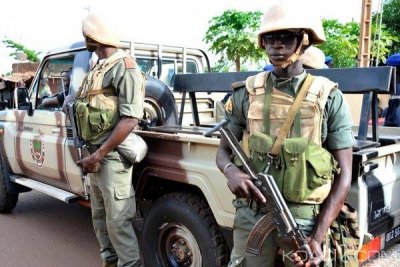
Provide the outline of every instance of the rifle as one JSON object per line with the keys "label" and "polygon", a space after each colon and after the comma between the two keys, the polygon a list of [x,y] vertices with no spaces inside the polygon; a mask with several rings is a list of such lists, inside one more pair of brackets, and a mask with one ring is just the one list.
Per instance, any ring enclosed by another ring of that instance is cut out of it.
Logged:
{"label": "rifle", "polygon": [[[77,125],[75,119],[75,115],[74,104],[72,101],[71,103],[67,103],[67,111],[71,124],[72,132],[74,143],[75,149],[76,147],[77,156],[78,160],[84,159],[83,158],[83,156],[82,151],[85,146],[83,139],[79,137],[77,130]],[[87,180],[87,173],[83,171],[83,168],[81,168],[82,172],[82,181],[84,192],[84,199],[87,200],[89,199],[88,189]]]}
{"label": "rifle", "polygon": [[204,134],[210,137],[212,133],[219,130],[222,135],[224,136],[235,155],[242,161],[244,170],[250,177],[252,182],[260,191],[266,199],[265,207],[268,212],[254,226],[249,235],[247,243],[246,251],[254,255],[260,255],[262,250],[262,246],[267,236],[276,228],[279,233],[284,237],[285,243],[293,252],[300,252],[299,255],[304,261],[308,261],[313,258],[313,255],[307,241],[306,236],[302,230],[297,225],[272,176],[267,174],[268,166],[264,172],[257,172],[252,162],[247,156],[239,143],[233,134],[226,126],[228,122],[225,119]]}

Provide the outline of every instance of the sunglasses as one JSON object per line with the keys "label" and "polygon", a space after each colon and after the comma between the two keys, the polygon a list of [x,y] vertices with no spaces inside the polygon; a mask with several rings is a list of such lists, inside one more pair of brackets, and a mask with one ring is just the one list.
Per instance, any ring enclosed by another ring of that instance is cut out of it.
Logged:
{"label": "sunglasses", "polygon": [[276,41],[279,41],[281,44],[286,45],[291,45],[293,44],[295,40],[300,38],[302,34],[301,32],[281,31],[278,32],[268,33],[263,36],[263,40],[265,44],[270,45],[274,45]]}

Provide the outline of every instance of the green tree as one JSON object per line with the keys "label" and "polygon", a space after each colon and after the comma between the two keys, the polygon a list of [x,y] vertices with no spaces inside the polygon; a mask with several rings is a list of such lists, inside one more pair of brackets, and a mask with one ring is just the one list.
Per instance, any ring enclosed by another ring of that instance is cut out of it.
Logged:
{"label": "green tree", "polygon": [[[386,27],[386,31],[390,33],[391,36],[399,36],[400,32],[400,0],[385,0],[384,3],[382,13],[382,23],[387,26]],[[400,51],[400,39],[395,39],[397,40],[392,40],[392,41],[389,54],[396,53]],[[373,17],[373,21],[374,21],[379,18],[380,13],[376,12],[378,13],[374,13]]]}
{"label": "green tree", "polygon": [[225,60],[222,56],[218,61],[214,63],[214,64],[211,68],[211,72],[229,72],[229,71],[234,64],[233,63],[233,62]]}
{"label": "green tree", "polygon": [[330,55],[334,60],[334,67],[354,67],[357,65],[358,47],[358,40],[359,26],[357,23],[353,22],[342,24],[335,20],[323,20],[323,27],[325,32],[326,38],[326,42],[319,46],[319,47],[326,55]]}
{"label": "green tree", "polygon": [[[336,20],[323,20],[323,25],[326,37],[326,42],[319,47],[325,54],[333,57],[335,67],[356,67],[358,64],[359,42],[360,26],[357,22],[340,23]],[[371,58],[371,62],[376,62],[378,59],[378,64],[385,63],[387,57],[390,53],[391,47],[399,39],[388,30],[387,30],[385,25],[382,25],[381,29],[377,28],[375,24],[371,28],[371,41],[370,45]]]}
{"label": "green tree", "polygon": [[385,24],[382,24],[381,29],[377,28],[376,25],[372,25],[371,32],[371,40],[372,40],[370,49],[371,51],[371,63],[379,65],[385,63],[388,56],[393,53],[393,49],[399,41],[399,38],[391,31],[387,28]]}
{"label": "green tree", "polygon": [[220,63],[226,60],[228,60],[235,63],[236,71],[241,71],[241,64],[248,61],[256,61],[265,57],[265,52],[258,48],[257,39],[257,33],[262,13],[260,11],[252,12],[245,12],[233,10],[227,10],[220,16],[214,17],[209,21],[210,25],[206,33],[204,40],[207,44],[211,44],[210,51],[221,55],[218,67],[223,70],[223,64]]}
{"label": "green tree", "polygon": [[9,48],[15,49],[15,51],[9,54],[11,56],[15,57],[13,58],[19,60],[20,53],[24,53],[27,57],[27,61],[28,60],[32,62],[39,62],[40,60],[38,56],[41,52],[34,51],[27,48],[23,45],[12,40],[8,39],[2,41],[5,45],[6,43],[6,47]]}

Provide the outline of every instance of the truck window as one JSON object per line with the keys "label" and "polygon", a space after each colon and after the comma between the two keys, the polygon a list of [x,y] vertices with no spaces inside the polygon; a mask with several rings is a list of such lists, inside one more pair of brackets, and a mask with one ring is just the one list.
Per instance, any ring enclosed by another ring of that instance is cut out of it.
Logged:
{"label": "truck window", "polygon": [[69,87],[70,71],[72,68],[74,56],[70,56],[62,58],[55,58],[47,60],[33,88],[33,93],[36,97],[36,108],[39,109],[53,110],[57,110],[61,109],[65,95],[67,95],[69,91]]}
{"label": "truck window", "polygon": [[142,71],[147,74],[150,74],[150,69],[152,68],[154,59],[136,58],[137,63]]}
{"label": "truck window", "polygon": [[[158,74],[158,67],[156,59],[142,58],[136,58],[137,63],[143,72],[151,76],[158,77],[162,81],[169,87],[173,87],[174,73],[183,73],[182,66],[182,60],[162,59],[162,65],[161,72],[162,73]],[[186,63],[186,73],[199,73],[199,68],[196,62],[192,60],[188,59]]]}

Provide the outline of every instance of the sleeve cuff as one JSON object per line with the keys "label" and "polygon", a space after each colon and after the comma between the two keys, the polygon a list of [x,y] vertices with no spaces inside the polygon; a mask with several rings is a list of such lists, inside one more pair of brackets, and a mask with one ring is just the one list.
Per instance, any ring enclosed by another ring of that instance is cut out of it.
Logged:
{"label": "sleeve cuff", "polygon": [[140,119],[144,118],[143,117],[143,107],[140,107],[136,105],[124,104],[120,104],[119,108],[120,116],[133,117]]}
{"label": "sleeve cuff", "polygon": [[334,133],[329,133],[327,141],[326,139],[327,148],[330,150],[336,150],[349,148],[354,146],[355,142],[353,135],[353,133],[351,129],[347,129],[349,130],[346,130]]}

